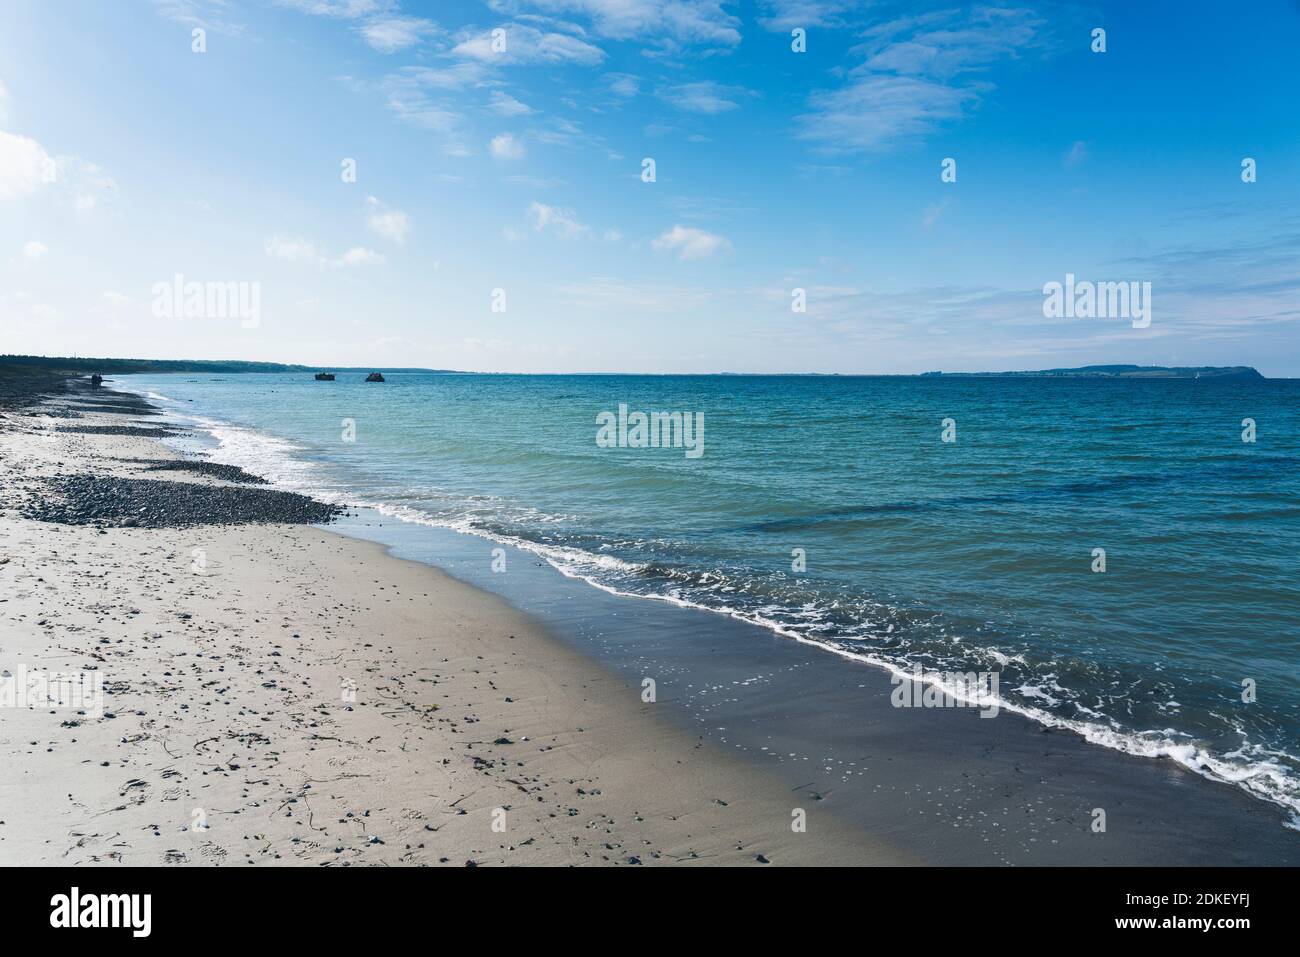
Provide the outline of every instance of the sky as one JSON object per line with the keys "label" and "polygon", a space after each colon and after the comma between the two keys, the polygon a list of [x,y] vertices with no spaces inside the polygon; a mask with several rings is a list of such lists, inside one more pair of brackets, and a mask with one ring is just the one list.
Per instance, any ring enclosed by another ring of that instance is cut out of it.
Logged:
{"label": "sky", "polygon": [[[844,0],[7,0],[0,7],[0,353],[267,361],[515,372],[755,372],[896,373],[1030,369],[1105,363],[1254,366],[1268,376],[1300,376],[1300,1],[968,4]],[[1067,280],[1149,284],[1149,317],[1047,315],[1044,288]],[[212,290],[239,290],[225,309]]]}

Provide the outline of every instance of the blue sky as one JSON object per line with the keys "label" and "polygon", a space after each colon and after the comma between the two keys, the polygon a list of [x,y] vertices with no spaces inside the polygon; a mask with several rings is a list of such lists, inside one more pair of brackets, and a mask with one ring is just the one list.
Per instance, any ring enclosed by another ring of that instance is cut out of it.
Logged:
{"label": "blue sky", "polygon": [[[0,352],[262,360],[505,371],[790,372],[875,373],[1039,368],[1097,363],[1250,364],[1271,375],[1300,375],[1300,243],[1299,4],[1120,3],[900,4],[833,0],[449,0],[437,3],[390,0],[7,0],[0,15]],[[1046,319],[1042,286],[1070,273],[1087,280],[1151,282],[1152,324],[1141,329],[1122,319]],[[153,286],[181,273],[187,281],[258,284],[259,321],[157,316]],[[956,159],[957,182],[941,182],[941,162]],[[1093,29],[1106,29],[1106,53],[1091,51]],[[1243,158],[1256,160],[1257,182],[1242,182]],[[791,50],[793,28],[806,30],[806,53]],[[793,289],[806,290],[807,312],[791,310]],[[655,160],[656,182],[641,180],[644,158]],[[356,160],[356,183],[340,175],[344,159]],[[493,289],[505,289],[505,312],[492,311]],[[192,50],[194,29],[205,30],[206,52]]]}

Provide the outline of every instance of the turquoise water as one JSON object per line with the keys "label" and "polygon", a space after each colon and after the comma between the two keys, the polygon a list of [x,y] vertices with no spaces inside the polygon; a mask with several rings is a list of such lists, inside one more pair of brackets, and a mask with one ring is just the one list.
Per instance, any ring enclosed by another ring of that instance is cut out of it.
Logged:
{"label": "turquoise water", "polygon": [[[997,672],[1002,706],[1132,753],[1168,757],[1300,813],[1300,381],[1130,381],[920,377],[738,377],[390,375],[382,386],[342,372],[334,383],[316,383],[309,374],[123,376],[119,386],[158,396],[160,405],[212,433],[213,457],[316,495],[521,545],[565,572],[608,590],[710,608],[889,668]],[[634,410],[703,413],[703,455],[690,457],[685,449],[598,446],[598,414]],[[1257,442],[1242,442],[1244,418],[1257,421]],[[942,419],[955,421],[956,442],[941,442]],[[1105,549],[1106,571],[1093,572],[1097,548]],[[806,570],[792,569],[796,548],[806,554]],[[1243,702],[1243,682],[1253,682],[1255,701]],[[344,441],[345,419],[355,424],[355,441]]]}

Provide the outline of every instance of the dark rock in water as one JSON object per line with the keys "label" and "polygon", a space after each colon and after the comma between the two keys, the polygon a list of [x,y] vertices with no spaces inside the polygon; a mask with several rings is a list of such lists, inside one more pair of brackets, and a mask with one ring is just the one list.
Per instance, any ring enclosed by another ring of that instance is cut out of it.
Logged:
{"label": "dark rock in water", "polygon": [[262,523],[325,524],[346,510],[341,506],[325,504],[295,493],[261,488],[223,487],[148,479],[129,479],[80,474],[42,479],[40,494],[31,497],[20,507],[26,518],[63,524],[161,528],[206,525]]}
{"label": "dark rock in water", "polygon": [[317,381],[335,381],[335,374],[322,372],[315,374],[314,379]]}
{"label": "dark rock in water", "polygon": [[365,382],[386,382],[382,374],[378,372],[371,372],[366,378]]}

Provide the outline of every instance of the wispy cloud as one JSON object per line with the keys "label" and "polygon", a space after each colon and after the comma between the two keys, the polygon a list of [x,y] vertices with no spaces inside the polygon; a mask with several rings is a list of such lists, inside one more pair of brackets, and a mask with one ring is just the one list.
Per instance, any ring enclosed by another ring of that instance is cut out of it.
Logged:
{"label": "wispy cloud", "polygon": [[798,27],[805,28],[840,25],[844,22],[846,14],[869,5],[870,0],[761,0],[759,8],[763,11],[758,23],[770,30],[783,31]]}
{"label": "wispy cloud", "polygon": [[654,239],[651,244],[656,251],[676,252],[680,260],[697,260],[707,258],[731,248],[731,243],[724,237],[698,228],[675,225],[671,229]]}
{"label": "wispy cloud", "polygon": [[506,160],[515,160],[523,158],[525,151],[523,143],[510,132],[504,132],[493,137],[489,143],[490,152],[496,158]]}
{"label": "wispy cloud", "polygon": [[394,53],[416,45],[425,38],[437,33],[437,26],[431,21],[423,18],[399,16],[375,19],[364,24],[360,29],[361,34],[371,47],[383,53]]}
{"label": "wispy cloud", "polygon": [[382,264],[385,260],[381,254],[362,246],[355,246],[348,250],[339,257],[331,261],[330,265],[337,267],[351,267]]}
{"label": "wispy cloud", "polygon": [[395,4],[390,0],[275,0],[277,5],[297,10],[306,14],[344,19],[353,19],[378,14],[391,10]]}
{"label": "wispy cloud", "polygon": [[562,238],[571,239],[584,237],[591,234],[590,228],[579,221],[572,210],[555,207],[534,201],[529,206],[529,217],[536,232],[550,232]]}
{"label": "wispy cloud", "polygon": [[868,30],[855,52],[863,61],[849,72],[847,84],[836,89],[816,91],[810,98],[811,112],[799,118],[802,136],[828,152],[881,150],[907,139],[927,134],[942,124],[960,118],[993,89],[990,83],[975,77],[1000,59],[1014,57],[1045,43],[1045,21],[1028,9],[983,7],[973,11],[953,10],[924,14],[891,21]]}
{"label": "wispy cloud", "polygon": [[231,5],[225,0],[152,0],[158,14],[166,19],[191,27],[197,27],[228,36],[241,36],[246,28],[243,23],[231,18]]}
{"label": "wispy cloud", "polygon": [[504,49],[498,48],[490,31],[478,31],[465,34],[451,50],[453,56],[497,64],[568,63],[587,65],[599,65],[605,58],[604,51],[576,34],[542,29],[516,22],[500,28],[504,30]]}
{"label": "wispy cloud", "polygon": [[603,78],[608,89],[615,95],[624,99],[635,97],[640,92],[640,81],[638,77],[625,73],[609,73]]}
{"label": "wispy cloud", "polygon": [[266,240],[264,244],[264,252],[270,257],[290,262],[308,263],[317,261],[318,257],[315,245],[308,240],[302,238],[277,234]]}
{"label": "wispy cloud", "polygon": [[659,96],[666,101],[680,109],[690,112],[712,115],[733,110],[739,107],[738,99],[749,92],[742,87],[725,85],[711,81],[700,81],[673,86],[660,91]]}
{"label": "wispy cloud", "polygon": [[384,257],[377,252],[360,245],[352,247],[338,257],[331,257],[311,241],[301,237],[277,234],[264,241],[264,250],[267,256],[287,262],[313,265],[319,268],[344,268],[380,264],[384,262]]}
{"label": "wispy cloud", "polygon": [[497,90],[492,92],[489,98],[489,108],[497,114],[510,117],[528,115],[535,111],[526,104],[504,92]]}
{"label": "wispy cloud", "polygon": [[618,40],[634,40],[645,43],[651,51],[674,52],[688,46],[716,46],[726,48],[737,46],[741,42],[740,19],[726,11],[731,0],[490,0],[490,6],[498,11],[515,14],[531,10],[553,15],[574,15],[588,18],[591,31],[601,37]]}
{"label": "wispy cloud", "polygon": [[374,196],[368,196],[366,202],[368,210],[367,225],[372,232],[399,245],[404,244],[410,229],[410,221],[406,213],[400,210],[388,208]]}

